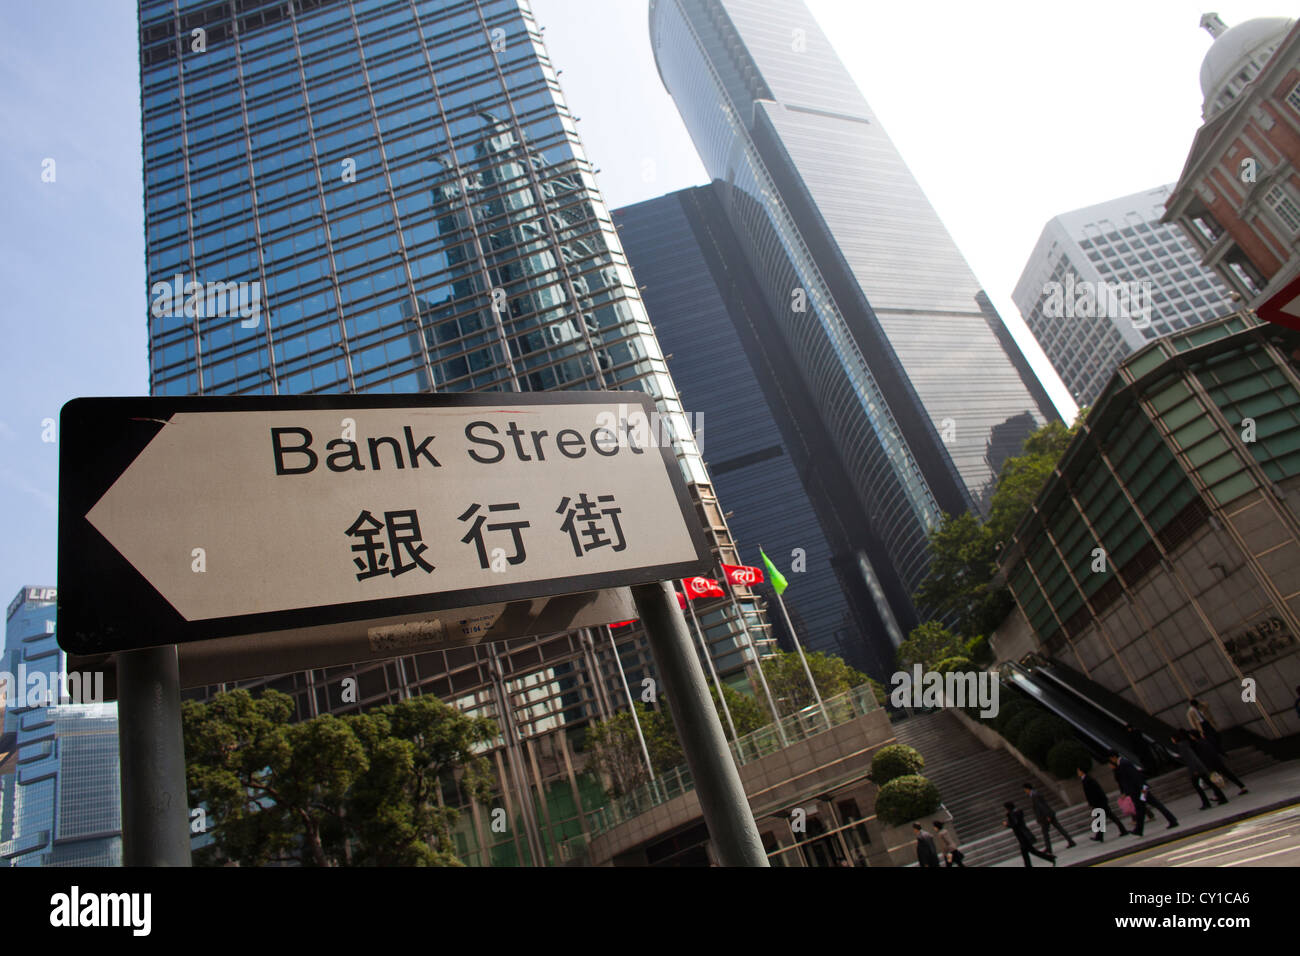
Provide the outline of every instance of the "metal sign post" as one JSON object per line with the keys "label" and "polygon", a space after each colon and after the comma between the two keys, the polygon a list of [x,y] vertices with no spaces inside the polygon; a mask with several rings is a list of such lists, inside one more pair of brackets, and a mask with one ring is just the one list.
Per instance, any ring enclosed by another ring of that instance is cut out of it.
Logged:
{"label": "metal sign post", "polygon": [[118,706],[124,866],[191,866],[188,804],[180,711],[181,703],[176,645],[165,645],[124,652],[118,660]]}
{"label": "metal sign post", "polygon": [[670,582],[634,586],[633,594],[660,675],[665,684],[669,705],[696,789],[708,831],[722,866],[770,866],[740,777],[709,694],[704,675]]}

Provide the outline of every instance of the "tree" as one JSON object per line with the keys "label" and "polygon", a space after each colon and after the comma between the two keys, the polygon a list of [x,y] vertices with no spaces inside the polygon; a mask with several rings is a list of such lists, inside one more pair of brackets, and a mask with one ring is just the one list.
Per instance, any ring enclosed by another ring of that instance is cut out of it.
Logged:
{"label": "tree", "polygon": [[1009,541],[1080,428],[1087,410],[1082,409],[1074,425],[1068,428],[1060,422],[1050,422],[1033,431],[1022,444],[1022,453],[1004,461],[991,501],[989,518],[983,525],[971,514],[945,515],[939,526],[930,533],[931,565],[913,600],[933,616],[951,619],[962,638],[971,639],[994,632],[1015,604],[1008,589],[994,584],[1000,550]]}
{"label": "tree", "polygon": [[[764,659],[762,663],[764,673],[780,713],[784,716],[816,703],[798,654],[777,650],[775,655]],[[868,677],[845,663],[841,658],[819,652],[805,652],[808,666],[823,700],[867,683]]]}
{"label": "tree", "polygon": [[[609,782],[610,796],[623,796],[650,779],[630,710],[624,710],[606,720],[593,723],[588,729],[585,746],[595,766]],[[666,697],[660,710],[652,710],[640,701],[634,702],[652,764],[657,774],[686,763]],[[743,736],[772,722],[767,707],[750,695],[739,692],[724,684],[723,691],[737,734]],[[730,733],[719,706],[717,689],[710,682],[709,687],[714,707],[728,737]]]}
{"label": "tree", "polygon": [[[594,722],[587,729],[585,747],[594,766],[609,783],[610,796],[623,796],[650,780],[631,710],[623,710],[606,720]],[[634,701],[633,705],[657,772],[673,765],[674,757],[680,754],[680,748],[663,712],[653,710],[640,701]],[[671,741],[665,738],[672,733]]]}
{"label": "tree", "polygon": [[1080,429],[1087,413],[1085,407],[1080,412],[1073,425],[1067,428],[1062,422],[1049,422],[1037,429],[1026,438],[1021,455],[1009,458],[1003,464],[990,505],[990,515],[986,526],[991,534],[994,545],[998,547],[1005,546],[1052,474],[1061,457]]}
{"label": "tree", "polygon": [[939,622],[931,621],[914,628],[896,651],[896,660],[899,667],[904,670],[909,670],[918,662],[925,670],[931,670],[939,662],[947,658],[962,656],[964,649],[962,642]]}
{"label": "tree", "polygon": [[938,617],[954,616],[958,633],[968,638],[994,630],[1010,609],[1011,599],[1005,588],[995,588],[992,583],[996,572],[996,542],[987,525],[981,525],[970,512],[957,516],[945,515],[940,526],[930,534],[931,563],[927,576],[914,596],[916,603]]}
{"label": "tree", "polygon": [[441,805],[436,792],[449,776],[451,786],[472,798],[485,793],[488,763],[476,750],[498,733],[492,721],[466,716],[433,697],[419,697],[362,714],[339,717],[325,715],[294,724],[292,698],[272,690],[255,699],[245,690],[219,694],[207,703],[185,702],[182,713],[191,806],[205,805],[218,854],[246,866],[291,861],[310,866],[456,864],[450,836],[458,811]]}

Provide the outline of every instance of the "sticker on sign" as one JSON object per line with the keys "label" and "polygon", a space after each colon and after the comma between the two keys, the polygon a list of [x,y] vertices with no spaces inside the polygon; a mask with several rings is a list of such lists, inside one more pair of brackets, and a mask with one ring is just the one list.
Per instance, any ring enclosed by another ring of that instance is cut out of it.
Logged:
{"label": "sticker on sign", "polygon": [[374,623],[416,612],[616,587],[695,574],[707,560],[703,538],[679,468],[667,447],[645,447],[625,421],[628,405],[652,414],[650,398],[621,392],[505,395],[315,396],[260,398],[77,399],[64,407],[60,490],[60,637],[66,649],[86,653],[348,621]]}

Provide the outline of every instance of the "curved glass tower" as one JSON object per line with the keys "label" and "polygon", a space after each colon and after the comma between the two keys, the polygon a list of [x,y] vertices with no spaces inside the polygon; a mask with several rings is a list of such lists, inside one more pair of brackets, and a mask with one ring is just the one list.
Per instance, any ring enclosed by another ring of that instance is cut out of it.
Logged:
{"label": "curved glass tower", "polygon": [[917,618],[910,599],[928,567],[927,534],[945,512],[984,511],[1001,462],[1035,425],[1059,416],[934,211],[801,0],[650,0],[651,40],[660,74],[683,118],[775,321],[766,348],[793,369],[810,395],[831,442],[824,468],[840,470],[871,531],[862,542],[861,573],[878,600],[883,623],[894,642]]}

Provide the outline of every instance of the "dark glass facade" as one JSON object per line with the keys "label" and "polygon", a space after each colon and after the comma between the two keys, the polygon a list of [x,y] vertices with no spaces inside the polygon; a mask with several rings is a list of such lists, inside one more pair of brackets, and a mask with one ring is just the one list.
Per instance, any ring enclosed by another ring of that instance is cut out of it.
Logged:
{"label": "dark glass facade", "polygon": [[777,327],[769,349],[782,352],[802,380],[838,458],[833,465],[853,491],[879,548],[863,577],[877,581],[881,616],[895,634],[917,620],[910,598],[928,567],[927,534],[944,514],[983,509],[996,474],[990,465],[1013,432],[1059,417],[922,192],[801,0],[651,0],[650,35],[661,75],[686,123]]}
{"label": "dark glass facade", "polygon": [[[781,566],[791,585],[783,597],[799,637],[806,647],[834,654],[883,680],[893,671],[893,645],[859,564],[858,550],[870,541],[877,560],[888,560],[872,540],[855,495],[836,469],[824,467],[838,456],[801,380],[778,350],[769,349],[778,334],[775,319],[762,297],[713,187],[699,187],[613,211],[613,216],[671,369],[688,409],[703,409],[702,449],[720,497],[737,509],[728,521],[741,555],[748,564],[760,564],[760,546]],[[770,621],[788,648],[791,644],[780,615],[773,614]]]}

